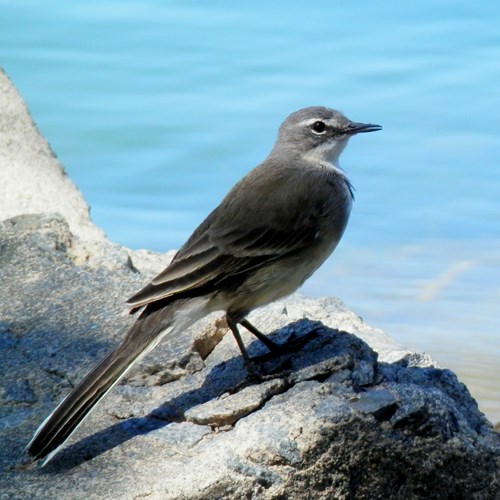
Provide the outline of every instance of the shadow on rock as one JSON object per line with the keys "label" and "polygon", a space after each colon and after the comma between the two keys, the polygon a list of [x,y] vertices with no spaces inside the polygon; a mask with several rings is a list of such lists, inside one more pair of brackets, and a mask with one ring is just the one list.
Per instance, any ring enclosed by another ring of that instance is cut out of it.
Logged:
{"label": "shadow on rock", "polygon": [[[274,379],[284,379],[286,388],[307,380],[323,381],[335,374],[340,375],[340,379],[357,388],[373,383],[374,379],[377,355],[367,344],[352,334],[328,328],[320,323],[304,319],[272,332],[268,337],[280,344],[287,339],[306,338],[299,351],[275,356],[261,355],[265,349],[259,341],[253,341],[248,350],[252,357],[260,357],[263,361],[260,366],[263,380],[252,379],[248,376],[241,355],[216,364],[211,368],[206,368],[200,373],[207,372],[199,387],[187,390],[178,396],[167,401],[144,417],[129,418],[83,439],[63,449],[41,470],[45,473],[55,473],[67,471],[120,445],[134,437],[147,434],[175,422],[182,422],[186,420],[184,414],[192,408],[218,398],[225,393],[235,394],[243,389]],[[193,386],[196,381],[195,375],[187,375],[184,379],[193,378]]]}

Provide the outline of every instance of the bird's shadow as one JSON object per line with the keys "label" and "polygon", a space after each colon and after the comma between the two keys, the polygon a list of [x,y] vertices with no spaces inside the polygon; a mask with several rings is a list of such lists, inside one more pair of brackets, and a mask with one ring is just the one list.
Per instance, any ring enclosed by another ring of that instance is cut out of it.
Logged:
{"label": "bird's shadow", "polygon": [[[67,471],[114,448],[139,435],[144,435],[173,423],[185,421],[184,412],[195,406],[217,398],[227,392],[233,392],[259,381],[249,376],[243,364],[242,356],[240,355],[215,365],[210,371],[200,387],[185,392],[167,401],[144,417],[132,417],[104,429],[62,449],[40,470],[45,474],[59,473]],[[300,330],[308,338],[298,353],[293,352],[277,356],[261,356],[265,359],[261,366],[266,376],[279,376],[292,368],[291,356],[299,356],[303,358],[297,366],[301,368],[315,364],[335,355],[334,349],[324,349],[325,344],[335,343],[332,336],[351,335],[326,327],[321,323],[303,319],[277,330],[267,336],[272,340],[280,339],[288,333]],[[256,340],[250,344],[248,351],[251,356],[262,354],[265,350],[260,341]]]}

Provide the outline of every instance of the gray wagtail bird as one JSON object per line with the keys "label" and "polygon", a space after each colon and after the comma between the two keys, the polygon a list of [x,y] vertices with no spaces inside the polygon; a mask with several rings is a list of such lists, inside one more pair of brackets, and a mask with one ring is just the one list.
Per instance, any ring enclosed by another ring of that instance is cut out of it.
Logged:
{"label": "gray wagtail bird", "polygon": [[93,408],[139,359],[156,346],[162,338],[176,335],[207,314],[219,310],[224,311],[228,325],[234,335],[248,369],[254,370],[238,330],[238,325],[245,327],[271,350],[279,352],[282,347],[273,342],[245,319],[250,311],[290,294],[303,284],[335,249],[346,227],[353,199],[351,184],[339,166],[339,157],[351,137],[356,134],[381,130],[379,125],[352,122],[338,111],[323,107],[307,107],[291,114],[280,127],[276,142],[268,157],[236,184],[194,232],[165,269],[146,286],[128,300],[132,312],[143,310],[120,344],[109,353],[72,391],[43,422],[26,448],[33,459],[51,458]]}

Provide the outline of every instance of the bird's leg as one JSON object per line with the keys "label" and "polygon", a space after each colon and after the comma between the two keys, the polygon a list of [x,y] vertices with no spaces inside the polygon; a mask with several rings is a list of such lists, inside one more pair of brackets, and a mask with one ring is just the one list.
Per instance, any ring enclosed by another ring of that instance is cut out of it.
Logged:
{"label": "bird's leg", "polygon": [[262,333],[255,327],[246,319],[239,321],[239,323],[255,336],[271,351],[275,353],[279,353],[282,352],[281,346],[270,340],[266,335]]}
{"label": "bird's leg", "polygon": [[[314,330],[303,336],[296,338],[294,333],[284,344],[278,344],[272,341],[255,327],[246,319],[244,319],[238,322],[267,346],[272,354],[278,355],[293,352],[303,346],[309,339],[311,334],[315,334]],[[266,359],[268,356],[264,356]],[[261,357],[255,358],[260,359]]]}
{"label": "bird's leg", "polygon": [[[258,376],[258,372],[253,361],[265,361],[277,355],[294,352],[304,345],[310,338],[310,334],[316,334],[315,329],[306,335],[296,338],[294,334],[285,344],[278,344],[272,341],[255,327],[246,319],[237,320],[226,315],[226,321],[234,336],[242,354],[242,356],[248,371],[253,376]],[[238,329],[238,323],[240,324],[261,341],[271,352],[267,354],[252,359],[248,354]]]}
{"label": "bird's leg", "polygon": [[258,374],[258,373],[246,350],[245,346],[242,339],[237,326],[237,322],[235,322],[226,315],[226,321],[234,336],[242,354],[243,359],[249,373],[254,376]]}

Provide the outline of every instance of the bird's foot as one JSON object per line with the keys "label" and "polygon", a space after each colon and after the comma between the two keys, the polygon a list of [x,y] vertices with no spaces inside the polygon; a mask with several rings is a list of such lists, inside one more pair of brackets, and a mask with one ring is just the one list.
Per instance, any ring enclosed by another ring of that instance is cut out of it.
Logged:
{"label": "bird's foot", "polygon": [[299,351],[304,345],[317,336],[319,327],[311,330],[304,335],[298,336],[293,332],[284,344],[278,344],[272,341],[272,349],[269,344],[265,345],[271,350],[268,353],[250,358],[251,361],[255,363],[263,363],[283,354],[287,354]]}

